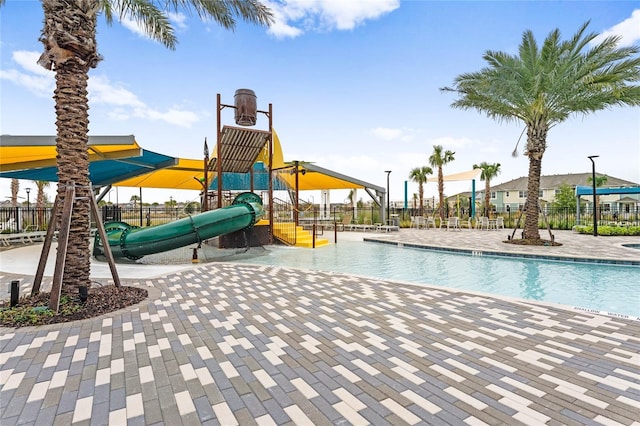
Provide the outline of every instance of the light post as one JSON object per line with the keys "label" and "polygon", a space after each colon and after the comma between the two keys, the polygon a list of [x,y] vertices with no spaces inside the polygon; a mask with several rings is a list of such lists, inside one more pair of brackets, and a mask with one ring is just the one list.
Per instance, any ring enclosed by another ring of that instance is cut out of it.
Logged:
{"label": "light post", "polygon": [[[29,221],[30,211],[30,199],[29,197],[31,189],[32,188],[25,188],[25,189],[27,196],[27,218]],[[30,222],[29,223],[30,225]]]}
{"label": "light post", "polygon": [[390,173],[393,171],[389,170],[384,171],[387,175],[387,212],[385,218],[386,224],[388,224],[388,222],[390,215],[390,202],[389,183],[389,179]]}
{"label": "light post", "polygon": [[594,158],[598,158],[600,155],[593,155],[588,157],[592,163],[592,178],[593,200],[593,204],[594,208],[593,215],[593,235],[596,236],[598,235],[597,228],[597,215],[596,192],[596,182],[595,165]]}

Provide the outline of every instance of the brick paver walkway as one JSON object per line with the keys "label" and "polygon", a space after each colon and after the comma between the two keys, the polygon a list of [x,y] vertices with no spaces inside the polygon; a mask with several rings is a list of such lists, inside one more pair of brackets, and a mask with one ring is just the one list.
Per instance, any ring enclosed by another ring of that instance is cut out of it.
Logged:
{"label": "brick paver walkway", "polygon": [[92,320],[38,328],[0,329],[0,424],[163,424],[168,425],[229,424],[471,424],[607,424],[638,425],[640,417],[640,321],[599,315],[533,302],[512,300],[426,286],[416,286],[338,274],[275,267],[219,263],[205,265],[153,279],[124,282],[151,288],[147,303]]}

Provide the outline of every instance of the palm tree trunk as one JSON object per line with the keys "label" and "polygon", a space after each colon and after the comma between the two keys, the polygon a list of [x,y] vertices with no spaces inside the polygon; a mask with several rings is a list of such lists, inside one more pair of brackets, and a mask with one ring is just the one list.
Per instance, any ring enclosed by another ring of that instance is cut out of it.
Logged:
{"label": "palm tree trunk", "polygon": [[422,216],[423,214],[423,191],[424,193],[423,184],[421,183],[419,183],[419,200],[420,204],[419,209],[419,215]]}
{"label": "palm tree trunk", "polygon": [[542,159],[546,146],[546,140],[548,128],[545,122],[539,122],[528,125],[527,132],[527,153],[529,160],[529,168],[527,190],[527,201],[525,207],[525,214],[524,239],[540,239],[538,223],[539,215],[539,191]]}
{"label": "palm tree trunk", "polygon": [[[77,294],[77,286],[90,286],[90,256],[89,249],[90,227],[90,200],[91,190],[88,172],[88,108],[87,85],[89,68],[95,68],[101,57],[97,54],[96,35],[97,16],[100,5],[99,0],[43,0],[44,25],[40,39],[45,49],[38,62],[45,68],[54,70],[56,74],[56,88],[54,92],[57,134],[56,142],[58,175],[58,195],[63,206],[66,188],[71,185],[75,187],[75,196],[71,218],[70,234],[66,253],[62,253],[59,246],[57,256],[65,256],[62,289],[64,293]],[[55,219],[56,226],[60,227],[62,212]]]}
{"label": "palm tree trunk", "polygon": [[11,180],[11,206],[15,208],[18,204],[17,199],[18,201],[18,195],[19,189],[20,183],[19,185],[19,180],[15,178]]}
{"label": "palm tree trunk", "polygon": [[[77,295],[77,287],[90,284],[90,254],[89,250],[90,232],[90,209],[89,200],[91,188],[88,173],[88,104],[87,91],[88,73],[86,69],[75,61],[69,61],[56,70],[56,87],[54,98],[56,102],[57,126],[57,135],[58,193],[63,206],[66,187],[74,184],[76,191],[71,218],[71,227],[65,262],[62,292]],[[56,223],[60,224],[61,214],[56,219]],[[65,254],[58,252],[58,257]]]}
{"label": "palm tree trunk", "polygon": [[441,222],[444,220],[444,182],[442,166],[438,166],[438,181],[439,203],[439,214]]}
{"label": "palm tree trunk", "polygon": [[489,217],[490,207],[490,181],[487,179],[485,179],[485,212],[484,216]]}

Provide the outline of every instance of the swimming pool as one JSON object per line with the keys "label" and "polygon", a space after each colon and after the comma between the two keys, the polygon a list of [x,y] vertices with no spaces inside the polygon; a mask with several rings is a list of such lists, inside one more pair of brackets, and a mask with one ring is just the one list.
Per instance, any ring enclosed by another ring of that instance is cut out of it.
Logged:
{"label": "swimming pool", "polygon": [[385,279],[440,286],[525,299],[550,302],[611,314],[625,315],[636,318],[640,317],[640,267],[600,264],[565,262],[484,256],[476,257],[468,255],[374,243],[346,241],[316,250],[274,246],[270,246],[264,255],[243,259],[236,262],[263,264],[339,272]]}

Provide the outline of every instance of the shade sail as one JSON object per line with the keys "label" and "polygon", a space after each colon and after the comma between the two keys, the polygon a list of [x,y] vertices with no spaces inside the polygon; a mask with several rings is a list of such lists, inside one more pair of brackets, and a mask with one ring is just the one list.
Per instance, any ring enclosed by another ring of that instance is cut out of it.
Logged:
{"label": "shade sail", "polygon": [[[141,149],[133,136],[90,136],[88,149],[90,157],[89,169],[91,182],[96,186],[112,185],[116,186],[172,189],[201,190],[204,179],[204,159],[176,158]],[[55,136],[20,136],[2,135],[0,141],[0,177],[32,180],[57,181]],[[295,189],[295,163],[298,168],[298,190],[370,189],[383,194],[384,188],[323,168],[308,162],[284,162],[280,140],[273,130],[273,148],[274,190]],[[241,169],[251,156],[258,163],[268,164],[269,159],[268,140],[269,133],[261,131],[241,132],[231,131],[228,137],[234,136],[233,142],[242,151],[242,141],[249,140],[251,145],[246,149],[245,156],[236,156],[237,162],[232,166]],[[225,172],[223,176],[223,190],[250,190],[250,174]],[[268,189],[268,173],[258,171],[254,176],[254,190]],[[215,167],[209,172],[210,190],[217,190]],[[215,165],[215,159],[209,164]]]}
{"label": "shade sail", "polygon": [[[474,169],[474,170],[463,172],[448,175],[443,177],[443,181],[466,181],[475,179],[482,173],[482,169]],[[427,182],[437,182],[438,180],[437,175],[436,177],[428,178]]]}
{"label": "shade sail", "polygon": [[380,193],[386,192],[384,188],[321,167],[309,162],[291,162],[289,167],[281,170],[278,174],[279,178],[292,188],[295,188],[296,176],[295,169],[297,163],[298,173],[298,190],[304,190],[359,189],[367,188],[372,189]]}
{"label": "shade sail", "polygon": [[[56,166],[56,136],[30,136],[0,135],[0,172],[41,168]],[[126,136],[89,136],[88,154],[90,162],[108,159],[117,159],[138,156],[142,155],[142,150],[135,140],[134,135]]]}
{"label": "shade sail", "polygon": [[[176,165],[160,170],[155,171],[133,178],[120,181],[113,186],[130,187],[140,187],[195,190],[201,191],[204,178],[204,159],[193,159],[179,158]],[[223,172],[223,190],[250,190],[249,175],[240,173]],[[273,129],[273,169],[279,168],[284,165],[282,148],[277,135]],[[211,153],[213,158],[210,160],[209,185],[210,190],[218,189],[215,170],[215,157],[218,151],[215,146]],[[260,148],[255,161],[268,164],[268,144],[265,139],[264,145]],[[265,137],[265,133],[258,131],[250,134],[254,136]],[[243,140],[240,133],[236,133],[239,141]],[[254,188],[258,188],[256,181],[254,175]],[[278,190],[281,186],[273,186]]]}
{"label": "shade sail", "polygon": [[154,171],[127,179],[117,181],[113,186],[128,187],[162,188],[169,189],[203,190],[201,182],[204,180],[204,160],[177,158],[177,163],[169,167]]}
{"label": "shade sail", "polygon": [[[90,136],[88,149],[89,155],[89,177],[93,185],[98,186],[108,185],[120,180],[170,166],[178,162],[175,158],[140,148],[133,136]],[[24,136],[2,135],[0,139],[0,177],[58,182],[56,162],[55,136]]]}

